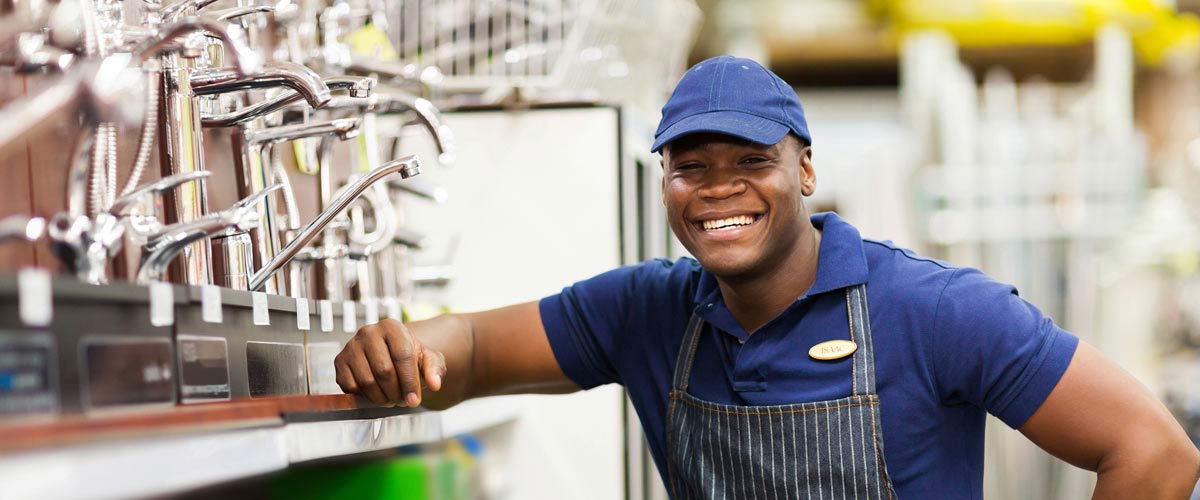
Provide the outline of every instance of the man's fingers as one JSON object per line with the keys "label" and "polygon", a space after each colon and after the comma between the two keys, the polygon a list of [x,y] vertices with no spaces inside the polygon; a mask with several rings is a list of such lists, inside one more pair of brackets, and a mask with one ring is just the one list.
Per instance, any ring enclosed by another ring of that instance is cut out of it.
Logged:
{"label": "man's fingers", "polygon": [[425,383],[430,390],[437,391],[441,389],[443,378],[446,372],[445,357],[441,352],[426,348],[423,348],[424,354],[422,357],[422,369],[424,376]]}
{"label": "man's fingers", "polygon": [[404,402],[396,374],[396,369],[391,358],[388,346],[382,335],[365,335],[360,337],[359,342],[368,362],[376,384],[391,404],[400,404]]}
{"label": "man's fingers", "polygon": [[354,394],[358,393],[358,388],[353,375],[346,362],[339,357],[335,359],[335,366],[336,380],[340,388],[347,394]]}
{"label": "man's fingers", "polygon": [[377,384],[366,357],[358,343],[352,340],[348,347],[352,345],[348,359],[348,364],[356,383],[360,389],[358,393],[366,397],[374,403],[378,405],[383,406],[388,404],[387,398]]}
{"label": "man's fingers", "polygon": [[400,393],[404,396],[402,400],[408,406],[416,406],[420,403],[421,387],[419,370],[420,356],[420,347],[401,323],[390,320],[385,320],[388,324],[386,340],[399,384]]}

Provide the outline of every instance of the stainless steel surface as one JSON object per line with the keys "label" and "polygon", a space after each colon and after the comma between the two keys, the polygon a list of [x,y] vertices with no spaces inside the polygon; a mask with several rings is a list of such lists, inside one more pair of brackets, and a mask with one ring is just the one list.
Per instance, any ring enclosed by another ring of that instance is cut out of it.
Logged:
{"label": "stainless steel surface", "polygon": [[330,89],[318,74],[303,65],[282,61],[268,63],[261,71],[249,75],[243,74],[234,69],[228,68],[200,70],[192,74],[190,82],[194,95],[212,95],[245,90],[287,87],[299,92],[312,107],[319,108],[326,104],[332,97]]}
{"label": "stainless steel surface", "polygon": [[415,156],[410,156],[389,162],[371,171],[343,189],[316,218],[297,233],[296,237],[258,271],[251,280],[250,290],[257,290],[262,287],[266,280],[286,264],[336,217],[368,188],[389,176],[397,173],[404,177],[419,175],[421,165]]}
{"label": "stainless steel surface", "polygon": [[432,411],[372,419],[293,423],[285,426],[288,459],[293,463],[368,451],[387,449],[410,444],[426,443],[442,439],[441,421],[438,413]]}
{"label": "stainless steel surface", "polygon": [[[161,105],[164,118],[160,128],[160,146],[162,175],[166,176],[192,173],[205,170],[203,151],[200,141],[199,108],[197,100],[190,86],[190,78],[197,61],[170,54],[163,58],[164,85]],[[202,184],[184,187],[168,194],[168,211],[166,221],[170,223],[191,221],[203,217],[208,211],[207,187]],[[208,245],[196,244],[183,258],[180,266],[182,283],[198,285],[212,283]]]}
{"label": "stainless steel surface", "polygon": [[170,261],[188,246],[207,237],[229,232],[245,232],[257,226],[259,217],[255,206],[264,201],[269,194],[281,186],[277,184],[239,201],[229,208],[192,221],[178,223],[164,228],[149,238],[143,256],[143,261],[138,271],[137,280],[142,283],[161,279]]}
{"label": "stainless steel surface", "polygon": [[237,290],[248,290],[249,280],[253,272],[253,241],[248,231],[211,238],[213,262],[214,284]]}

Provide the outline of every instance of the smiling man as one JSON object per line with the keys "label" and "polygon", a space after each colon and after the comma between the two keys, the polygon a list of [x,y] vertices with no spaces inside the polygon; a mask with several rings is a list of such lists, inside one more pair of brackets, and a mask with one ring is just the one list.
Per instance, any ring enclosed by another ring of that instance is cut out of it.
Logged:
{"label": "smiling man", "polygon": [[662,196],[673,232],[696,259],[658,260],[614,270],[575,284],[544,300],[484,312],[444,316],[404,325],[390,320],[364,327],[335,360],[339,383],[347,392],[363,394],[378,403],[446,408],[471,397],[522,392],[563,393],[610,383],[624,384],[642,423],[664,483],[674,498],[982,498],[984,416],[993,414],[1055,456],[1098,474],[1095,498],[1186,499],[1200,473],[1200,454],[1164,407],[1126,372],[1019,298],[1014,289],[974,270],[927,259],[888,243],[863,239],[855,228],[832,213],[810,214],[804,201],[817,187],[809,132],[799,99],[785,82],[753,61],[724,56],[701,62],[684,75],[664,109],[653,150],[663,153]]}

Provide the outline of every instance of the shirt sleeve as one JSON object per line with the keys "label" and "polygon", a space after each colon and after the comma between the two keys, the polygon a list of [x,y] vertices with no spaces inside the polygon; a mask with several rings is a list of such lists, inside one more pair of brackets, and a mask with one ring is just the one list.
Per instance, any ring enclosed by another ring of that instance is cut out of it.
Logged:
{"label": "shirt sleeve", "polygon": [[622,332],[626,330],[640,269],[649,263],[639,265],[622,267],[576,283],[563,289],[559,294],[546,297],[540,301],[539,309],[551,348],[562,371],[584,390],[609,383],[621,383],[616,361]]}
{"label": "shirt sleeve", "polygon": [[1079,339],[1057,326],[1037,308],[1019,297],[1015,288],[995,281],[976,269],[958,269],[950,277],[939,299],[934,316],[933,342],[927,345],[937,387],[944,404],[972,404],[985,409],[1014,429],[1020,427],[1040,406],[1056,385],[1072,359]]}

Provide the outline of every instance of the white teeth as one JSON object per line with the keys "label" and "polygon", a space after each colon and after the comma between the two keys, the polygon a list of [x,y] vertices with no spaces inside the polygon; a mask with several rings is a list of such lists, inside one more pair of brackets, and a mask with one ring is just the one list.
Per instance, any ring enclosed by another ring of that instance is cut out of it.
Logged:
{"label": "white teeth", "polygon": [[703,230],[709,230],[720,229],[728,227],[748,225],[753,223],[755,220],[755,216],[745,215],[741,215],[720,219],[702,221]]}

